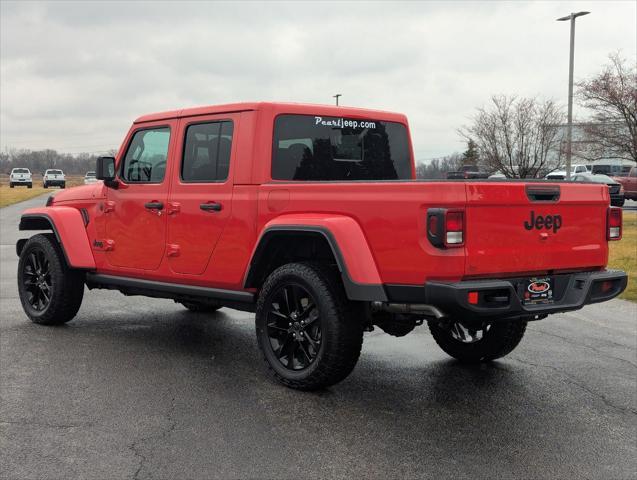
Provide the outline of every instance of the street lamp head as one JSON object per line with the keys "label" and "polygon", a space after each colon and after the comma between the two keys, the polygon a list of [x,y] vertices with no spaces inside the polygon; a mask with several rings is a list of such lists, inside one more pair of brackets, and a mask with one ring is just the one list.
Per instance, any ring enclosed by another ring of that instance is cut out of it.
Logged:
{"label": "street lamp head", "polygon": [[579,11],[581,12],[571,13],[570,15],[562,17],[557,19],[557,21],[566,21],[582,16],[583,16],[588,14],[592,12],[584,11]]}

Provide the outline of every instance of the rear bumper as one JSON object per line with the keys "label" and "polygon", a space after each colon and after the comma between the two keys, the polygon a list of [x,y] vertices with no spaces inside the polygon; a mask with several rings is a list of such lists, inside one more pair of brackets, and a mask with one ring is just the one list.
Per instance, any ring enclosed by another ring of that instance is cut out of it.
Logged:
{"label": "rear bumper", "polygon": [[[429,282],[423,286],[411,286],[385,285],[390,303],[417,303],[435,306],[449,317],[477,317],[502,318],[543,315],[580,309],[585,305],[610,300],[623,292],[627,284],[627,276],[623,271],[615,270],[552,275],[555,300],[551,303],[536,305],[525,305],[521,300],[528,277],[512,279],[463,281],[454,283]],[[478,292],[478,304],[470,304],[468,300],[469,292]]]}
{"label": "rear bumper", "polygon": [[44,183],[48,184],[46,185],[57,186],[61,186],[65,185],[65,180],[57,180],[59,179],[54,180],[50,180],[46,179],[48,180],[44,180]]}

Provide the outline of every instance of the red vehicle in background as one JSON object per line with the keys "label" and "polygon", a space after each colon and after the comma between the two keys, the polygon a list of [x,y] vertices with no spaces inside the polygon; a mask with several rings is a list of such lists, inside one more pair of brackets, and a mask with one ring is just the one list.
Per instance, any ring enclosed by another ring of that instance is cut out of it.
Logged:
{"label": "red vehicle in background", "polygon": [[18,241],[18,288],[25,313],[36,323],[55,326],[73,319],[82,301],[85,286],[120,290],[123,294],[170,298],[197,312],[212,312],[224,306],[256,312],[256,339],[272,375],[287,386],[302,389],[322,388],[344,379],[355,367],[365,332],[377,326],[392,335],[403,336],[425,321],[442,350],[464,362],[489,361],[509,354],[523,338],[527,322],[613,298],[624,290],[627,280],[624,272],[607,270],[608,242],[621,239],[622,210],[610,207],[607,185],[522,181],[417,181],[407,118],[401,114],[344,107],[272,103],[246,103],[178,110],[143,116],[135,121],[115,158],[101,157],[96,164],[99,183],[72,188],[48,199],[46,206],[24,211],[19,229],[51,231]]}
{"label": "red vehicle in background", "polygon": [[629,172],[627,176],[613,176],[612,178],[623,186],[624,194],[624,198],[632,200],[637,200],[637,167],[632,167]]}

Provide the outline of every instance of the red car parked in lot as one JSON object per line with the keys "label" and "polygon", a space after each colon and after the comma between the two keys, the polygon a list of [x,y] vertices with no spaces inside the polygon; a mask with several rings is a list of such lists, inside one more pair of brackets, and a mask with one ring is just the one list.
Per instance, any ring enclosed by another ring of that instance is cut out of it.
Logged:
{"label": "red car parked in lot", "polygon": [[637,167],[632,167],[629,172],[627,176],[617,176],[611,177],[615,180],[620,183],[623,187],[624,191],[624,195],[626,199],[637,200]]}
{"label": "red car parked in lot", "polygon": [[46,206],[23,212],[20,230],[51,230],[17,242],[19,294],[26,314],[36,323],[51,325],[71,321],[80,307],[85,287],[117,289],[124,294],[171,298],[193,311],[213,311],[224,306],[256,312],[257,342],[272,373],[280,382],[298,389],[316,389],[339,382],[353,370],[359,356],[364,332],[376,326],[393,335],[403,336],[425,320],[441,349],[464,362],[480,362],[502,357],[518,346],[528,321],[611,299],[623,291],[627,282],[624,272],[606,270],[609,240],[621,239],[621,210],[610,207],[607,185],[516,181],[417,181],[407,119],[401,114],[342,107],[269,103],[247,103],[171,111],[144,116],[134,122],[116,158],[101,157],[97,163],[97,177],[104,182],[72,188],[49,199]]}

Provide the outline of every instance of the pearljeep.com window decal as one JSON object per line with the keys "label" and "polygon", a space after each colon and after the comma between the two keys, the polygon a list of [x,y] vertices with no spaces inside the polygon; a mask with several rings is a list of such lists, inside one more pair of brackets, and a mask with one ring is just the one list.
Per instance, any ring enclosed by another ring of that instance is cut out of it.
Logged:
{"label": "pearljeep.com window decal", "polygon": [[376,123],[369,121],[362,121],[340,118],[331,118],[325,119],[319,116],[315,116],[315,125],[330,126],[341,128],[346,127],[357,128],[361,128],[376,129]]}

